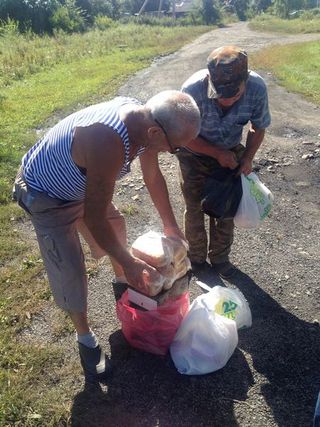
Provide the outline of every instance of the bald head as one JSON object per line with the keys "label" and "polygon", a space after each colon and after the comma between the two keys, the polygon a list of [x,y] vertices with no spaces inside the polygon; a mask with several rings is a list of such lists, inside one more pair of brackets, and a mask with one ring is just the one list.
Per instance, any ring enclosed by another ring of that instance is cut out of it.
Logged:
{"label": "bald head", "polygon": [[179,137],[184,133],[187,128],[194,132],[194,137],[196,137],[200,130],[200,113],[197,105],[193,98],[189,95],[175,90],[167,90],[159,93],[147,101],[146,108],[150,111],[152,118],[160,122],[166,130],[173,137]]}

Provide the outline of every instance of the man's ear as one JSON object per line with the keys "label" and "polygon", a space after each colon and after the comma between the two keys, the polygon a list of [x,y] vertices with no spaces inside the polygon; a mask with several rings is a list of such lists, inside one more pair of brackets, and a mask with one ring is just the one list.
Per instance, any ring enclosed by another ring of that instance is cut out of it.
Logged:
{"label": "man's ear", "polygon": [[161,129],[157,126],[152,126],[148,128],[147,133],[149,138],[151,139],[156,136],[159,136],[161,132]]}

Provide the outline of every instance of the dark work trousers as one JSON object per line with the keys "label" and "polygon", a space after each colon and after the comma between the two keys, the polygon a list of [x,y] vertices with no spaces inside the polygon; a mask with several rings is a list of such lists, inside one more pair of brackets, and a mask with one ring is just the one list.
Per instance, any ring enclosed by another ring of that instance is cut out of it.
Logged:
{"label": "dark work trousers", "polygon": [[[186,206],[184,216],[184,224],[185,234],[190,246],[189,251],[189,255],[191,262],[200,263],[205,262],[208,256],[212,264],[228,261],[234,234],[234,226],[233,219],[216,219],[210,216],[209,223],[209,238],[208,240],[205,224],[205,215],[202,211],[201,206],[201,201],[203,197],[204,186],[207,178],[212,174],[214,170],[221,167],[217,160],[208,156],[197,156],[185,150],[184,150],[177,155],[180,167],[180,183]],[[244,151],[245,147],[240,144],[232,149],[239,161]]]}

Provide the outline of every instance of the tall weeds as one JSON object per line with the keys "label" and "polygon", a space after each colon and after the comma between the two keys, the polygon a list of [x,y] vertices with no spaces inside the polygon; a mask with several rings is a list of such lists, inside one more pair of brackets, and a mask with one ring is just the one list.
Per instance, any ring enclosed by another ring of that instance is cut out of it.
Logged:
{"label": "tall weeds", "polygon": [[124,25],[118,24],[104,31],[98,29],[82,34],[75,34],[69,35],[57,31],[53,37],[45,36],[37,36],[31,33],[20,34],[8,25],[0,30],[0,88],[8,86],[14,81],[23,79],[32,74],[62,63],[67,64],[85,58],[99,57],[113,52],[117,49],[134,51],[137,47],[151,47],[157,45],[161,50],[161,46],[166,46],[169,40],[180,31],[185,31],[185,29],[145,25],[128,24]]}

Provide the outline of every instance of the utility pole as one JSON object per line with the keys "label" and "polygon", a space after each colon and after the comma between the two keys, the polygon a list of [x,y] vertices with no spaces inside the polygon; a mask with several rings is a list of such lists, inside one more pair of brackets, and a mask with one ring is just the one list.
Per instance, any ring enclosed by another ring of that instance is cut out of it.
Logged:
{"label": "utility pole", "polygon": [[173,19],[176,19],[176,3],[175,1],[177,0],[172,0],[172,15]]}
{"label": "utility pole", "polygon": [[158,17],[160,17],[162,9],[163,0],[160,0],[159,3],[158,13]]}
{"label": "utility pole", "polygon": [[138,15],[141,15],[143,12],[146,6],[149,1],[150,0],[145,0],[143,4],[138,13]]}

